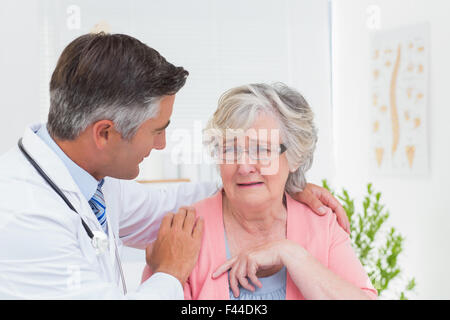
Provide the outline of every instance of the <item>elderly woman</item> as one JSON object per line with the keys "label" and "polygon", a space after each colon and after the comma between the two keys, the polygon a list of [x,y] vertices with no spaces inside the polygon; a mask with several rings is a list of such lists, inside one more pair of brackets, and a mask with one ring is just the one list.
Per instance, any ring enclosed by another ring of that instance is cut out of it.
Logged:
{"label": "elderly woman", "polygon": [[316,130],[313,123],[313,113],[304,98],[297,92],[282,84],[251,84],[231,89],[220,98],[218,107],[206,129],[215,157],[218,161],[223,184],[223,189],[213,196],[194,205],[198,216],[203,216],[205,225],[203,239],[198,261],[184,288],[185,299],[373,299],[377,297],[377,293],[353,250],[347,233],[338,225],[335,215],[330,212],[322,216],[312,214],[308,207],[292,199],[291,195],[303,189],[306,183],[304,174],[310,168],[317,139]]}

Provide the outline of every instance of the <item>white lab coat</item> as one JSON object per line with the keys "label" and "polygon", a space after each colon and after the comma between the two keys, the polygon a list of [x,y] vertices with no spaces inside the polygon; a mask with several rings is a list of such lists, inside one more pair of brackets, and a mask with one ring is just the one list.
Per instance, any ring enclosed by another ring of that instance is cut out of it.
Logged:
{"label": "white lab coat", "polygon": [[[184,299],[181,284],[173,277],[164,273],[158,273],[139,286],[136,292],[130,292],[125,296],[122,291],[119,271],[115,258],[114,240],[119,248],[123,245],[144,249],[147,244],[155,239],[162,217],[168,212],[176,212],[180,206],[191,204],[214,193],[218,189],[215,183],[182,184],[166,189],[151,189],[136,182],[107,178],[102,188],[107,206],[107,214],[110,246],[109,251],[99,257],[95,251],[78,215],[72,211],[35,170],[16,146],[8,152],[0,157],[0,299],[124,299]],[[23,138],[23,145],[27,151],[63,192],[91,229],[102,231],[101,227],[92,210],[63,163],[53,151],[34,133],[39,129],[39,125],[26,129]]]}

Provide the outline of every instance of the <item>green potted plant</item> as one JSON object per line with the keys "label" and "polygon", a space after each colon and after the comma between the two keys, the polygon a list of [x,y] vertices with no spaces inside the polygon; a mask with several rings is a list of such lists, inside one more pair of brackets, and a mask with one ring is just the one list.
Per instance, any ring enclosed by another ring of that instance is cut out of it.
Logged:
{"label": "green potted plant", "polygon": [[[383,298],[388,293],[397,295],[400,300],[407,300],[406,294],[412,291],[416,285],[415,279],[404,280],[401,276],[402,271],[398,264],[398,257],[403,250],[404,237],[392,226],[386,232],[385,223],[389,217],[389,213],[381,202],[381,193],[373,190],[371,182],[367,186],[367,193],[362,204],[362,212],[355,212],[355,201],[349,194],[347,190],[343,188],[341,193],[336,194],[329,186],[326,180],[322,180],[323,187],[327,189],[340,200],[347,214],[350,224],[350,236],[353,246],[357,253],[362,264],[365,268],[375,288],[378,290],[379,298]],[[391,285],[395,279],[396,289]]]}

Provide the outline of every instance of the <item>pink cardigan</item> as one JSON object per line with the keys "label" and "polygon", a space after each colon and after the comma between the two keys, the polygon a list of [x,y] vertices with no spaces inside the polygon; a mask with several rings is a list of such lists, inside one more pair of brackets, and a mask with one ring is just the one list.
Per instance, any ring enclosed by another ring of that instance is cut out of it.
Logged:
{"label": "pink cardigan", "polygon": [[[287,201],[287,238],[298,243],[324,265],[336,274],[366,291],[372,298],[377,299],[377,292],[372,285],[363,267],[352,249],[350,239],[345,231],[338,225],[335,215],[331,212],[323,216],[319,216],[312,212],[309,208],[286,195]],[[227,273],[213,280],[211,275],[226,259],[226,255],[222,209],[222,191],[218,193],[193,205],[196,209],[197,215],[204,218],[205,225],[202,243],[197,263],[184,287],[185,299],[202,300],[229,300],[229,286]],[[305,299],[290,277],[287,272],[286,291],[286,300],[301,300]],[[151,276],[151,270],[146,266],[142,278],[142,282]]]}

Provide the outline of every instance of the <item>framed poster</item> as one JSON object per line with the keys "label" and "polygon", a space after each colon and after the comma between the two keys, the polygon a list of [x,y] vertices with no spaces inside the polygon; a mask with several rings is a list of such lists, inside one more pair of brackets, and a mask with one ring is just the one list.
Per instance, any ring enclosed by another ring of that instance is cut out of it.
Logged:
{"label": "framed poster", "polygon": [[428,145],[427,122],[428,99],[429,41],[429,24],[420,24],[392,30],[375,32],[371,38],[370,67],[370,95],[369,99],[370,131],[371,140],[370,145],[371,163],[376,173],[392,175],[426,175],[428,171]]}

